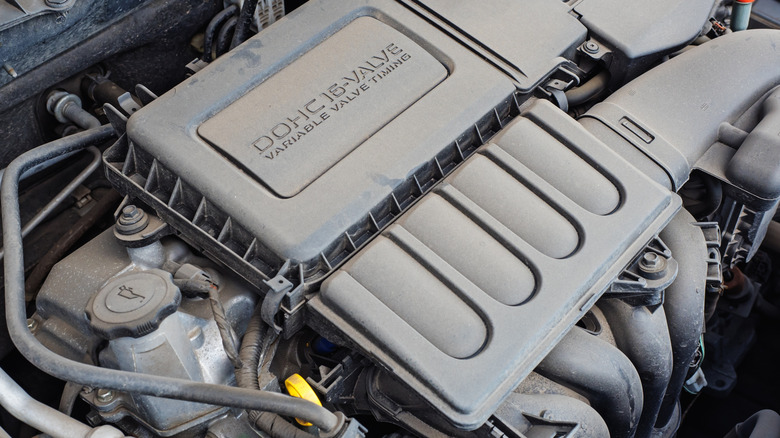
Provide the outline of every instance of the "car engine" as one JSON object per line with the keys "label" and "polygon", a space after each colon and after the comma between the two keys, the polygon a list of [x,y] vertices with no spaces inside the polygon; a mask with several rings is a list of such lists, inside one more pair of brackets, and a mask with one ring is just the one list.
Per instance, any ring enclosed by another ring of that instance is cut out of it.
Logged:
{"label": "car engine", "polygon": [[[780,194],[780,13],[776,0],[568,0],[490,0],[478,2],[431,0],[13,0],[0,4],[0,150],[5,320],[0,326],[0,436],[39,437],[510,437],[674,437],[707,429],[694,419],[698,397],[724,397],[734,393],[745,364],[763,364],[749,353],[780,321],[780,304],[772,262],[780,256],[780,225],[775,220]],[[716,433],[742,437],[780,436],[779,402],[773,399]]]}

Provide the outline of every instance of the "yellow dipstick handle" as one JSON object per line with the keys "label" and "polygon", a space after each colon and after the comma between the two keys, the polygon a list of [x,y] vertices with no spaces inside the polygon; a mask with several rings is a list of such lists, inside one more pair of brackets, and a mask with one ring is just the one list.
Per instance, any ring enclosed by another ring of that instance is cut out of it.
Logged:
{"label": "yellow dipstick handle", "polygon": [[[296,373],[292,375],[285,380],[285,386],[289,395],[307,400],[320,406],[323,406],[316,394],[309,384],[303,377]],[[303,426],[310,426],[313,424],[296,418],[296,421]]]}

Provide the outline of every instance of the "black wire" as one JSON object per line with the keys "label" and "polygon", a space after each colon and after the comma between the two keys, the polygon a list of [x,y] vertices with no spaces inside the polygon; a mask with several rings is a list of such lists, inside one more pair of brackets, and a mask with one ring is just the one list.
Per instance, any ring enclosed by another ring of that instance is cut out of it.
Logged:
{"label": "black wire", "polygon": [[[238,386],[255,390],[260,390],[258,375],[260,364],[267,342],[272,340],[275,334],[262,320],[262,306],[258,305],[249,323],[240,348],[240,357],[242,365],[236,372],[236,378]],[[272,438],[314,438],[314,435],[298,428],[279,415],[268,412],[262,412],[251,410],[247,414],[256,427],[267,434]]]}
{"label": "black wire", "polygon": [[201,59],[206,62],[211,62],[212,60],[213,43],[217,30],[228,20],[235,15],[238,10],[238,5],[230,5],[230,6],[221,11],[212,18],[207,27],[204,34],[204,52]]}
{"label": "black wire", "polygon": [[339,426],[340,418],[330,411],[305,400],[291,397],[277,393],[196,382],[174,378],[103,368],[79,362],[60,356],[44,347],[28,329],[24,293],[24,257],[22,245],[20,211],[18,193],[19,181],[24,172],[50,159],[116,138],[112,126],[106,125],[57,140],[31,150],[16,158],[6,169],[0,190],[0,200],[2,207],[3,242],[6,249],[4,264],[7,327],[12,340],[19,351],[28,361],[46,373],[63,380],[93,387],[217,405],[273,412],[304,419],[327,431],[335,430]]}
{"label": "black wire", "polygon": [[225,53],[229,50],[230,41],[231,37],[234,33],[238,19],[238,18],[234,16],[229,18],[219,31],[217,38],[216,51],[217,58]]}
{"label": "black wire", "polygon": [[233,49],[245,41],[249,38],[251,25],[254,20],[254,15],[257,8],[258,0],[244,0],[242,8],[240,12],[238,22],[230,45],[230,49]]}

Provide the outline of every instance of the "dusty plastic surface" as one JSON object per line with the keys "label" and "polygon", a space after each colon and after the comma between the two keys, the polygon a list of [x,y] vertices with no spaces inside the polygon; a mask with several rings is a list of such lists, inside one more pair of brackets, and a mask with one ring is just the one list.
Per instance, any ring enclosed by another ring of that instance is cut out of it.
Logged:
{"label": "dusty plastic surface", "polygon": [[[626,151],[621,153],[629,160],[630,149],[636,148],[666,173],[670,187],[677,191],[687,179],[692,167],[717,140],[720,124],[724,122],[732,123],[770,89],[780,84],[780,53],[777,49],[780,32],[772,30],[748,30],[723,36],[672,59],[634,80],[588,111],[582,118],[587,128],[617,150]],[[601,131],[611,132],[609,140]],[[719,89],[719,93],[711,93],[711,89]]]}
{"label": "dusty plastic surface", "polygon": [[[539,101],[496,136],[346,264],[322,283],[321,292],[308,305],[322,326],[350,342],[409,384],[454,424],[467,430],[484,422],[507,394],[531,371],[651,237],[665,225],[681,205],[678,197],[646,177],[549,102]],[[555,160],[572,171],[563,176],[552,173],[546,163]],[[573,183],[588,190],[571,189]]]}
{"label": "dusty plastic surface", "polygon": [[422,14],[476,52],[504,71],[513,78],[521,92],[528,92],[561,66],[572,65],[576,47],[585,40],[587,30],[571,13],[565,3],[543,0],[525,0],[520,4],[513,0],[487,0],[454,2],[447,0],[401,0],[406,4]]}
{"label": "dusty plastic surface", "polygon": [[[481,132],[487,135],[509,118],[515,88],[511,79],[399,3],[388,0],[356,1],[315,1],[286,17],[134,114],[127,123],[127,135],[105,154],[108,176],[124,192],[140,198],[191,241],[256,284],[273,275],[289,260],[305,280],[321,278],[367,241],[402,211],[436,176],[437,166],[446,167],[460,159],[463,151],[481,145]],[[304,115],[310,117],[310,131],[285,147],[287,126],[303,122]],[[271,148],[262,143],[269,132],[282,136]],[[313,127],[314,118],[322,123]]]}
{"label": "dusty plastic surface", "polygon": [[[657,0],[650,2],[639,0],[585,0],[576,4],[573,10],[594,39],[609,46],[615,54],[614,64],[610,68],[614,76],[626,76],[630,78],[643,71],[661,57],[686,45],[697,37],[708,20],[715,0]],[[663,27],[657,24],[664,23]]]}
{"label": "dusty plastic surface", "polygon": [[448,75],[444,65],[407,37],[379,21],[369,17],[362,17],[355,20],[258,87],[252,90],[200,126],[197,132],[243,169],[265,184],[280,197],[289,198],[295,195],[442,81]]}

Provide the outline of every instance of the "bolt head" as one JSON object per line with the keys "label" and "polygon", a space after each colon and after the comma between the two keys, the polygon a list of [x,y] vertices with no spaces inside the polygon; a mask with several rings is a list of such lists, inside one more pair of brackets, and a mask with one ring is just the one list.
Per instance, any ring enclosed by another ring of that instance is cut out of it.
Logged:
{"label": "bolt head", "polygon": [[666,258],[654,252],[647,252],[642,255],[639,261],[639,268],[642,272],[649,273],[657,273],[663,271],[667,267]]}
{"label": "bolt head", "polygon": [[598,53],[598,52],[600,48],[598,44],[592,41],[586,41],[583,46],[583,50],[589,53],[593,54]]}
{"label": "bolt head", "polygon": [[142,216],[143,212],[134,205],[126,205],[122,210],[120,218],[123,222],[127,224],[136,223]]}
{"label": "bolt head", "polygon": [[113,400],[114,396],[114,392],[112,390],[106,389],[98,389],[97,392],[96,397],[99,402],[103,403],[107,403]]}
{"label": "bolt head", "polygon": [[126,205],[121,211],[117,220],[116,227],[117,230],[120,234],[127,235],[133,234],[141,231],[148,225],[149,219],[146,213],[141,209],[133,205]]}

